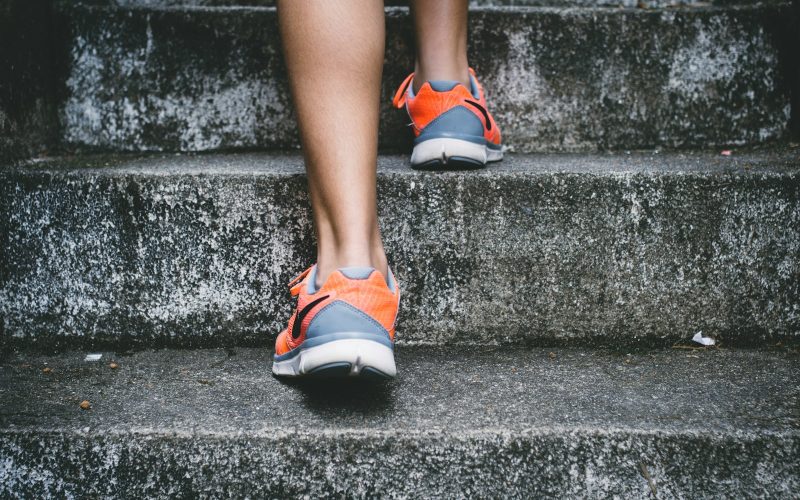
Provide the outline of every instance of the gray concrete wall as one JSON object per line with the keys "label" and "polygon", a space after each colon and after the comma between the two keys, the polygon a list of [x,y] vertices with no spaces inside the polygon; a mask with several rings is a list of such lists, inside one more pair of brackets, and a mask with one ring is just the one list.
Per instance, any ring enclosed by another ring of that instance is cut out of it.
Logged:
{"label": "gray concrete wall", "polygon": [[[786,138],[791,112],[791,83],[786,73],[790,51],[786,44],[788,5],[780,7],[760,7],[644,10],[588,9],[479,10],[471,16],[470,58],[488,92],[490,108],[500,124],[507,145],[515,151],[583,151],[649,148],[684,148],[750,144]],[[274,9],[120,9],[84,8],[66,10],[61,22],[71,31],[62,44],[68,48],[69,73],[60,112],[64,145],[77,150],[172,151],[297,147],[297,136],[279,42]],[[381,147],[387,151],[407,150],[410,140],[405,114],[390,107],[391,95],[413,65],[412,29],[405,9],[390,10],[382,99]]]}

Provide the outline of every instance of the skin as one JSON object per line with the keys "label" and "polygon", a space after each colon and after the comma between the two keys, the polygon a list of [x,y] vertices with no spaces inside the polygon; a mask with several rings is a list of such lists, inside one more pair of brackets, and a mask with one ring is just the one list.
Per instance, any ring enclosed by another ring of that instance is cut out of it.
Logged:
{"label": "skin", "polygon": [[[387,275],[387,262],[377,218],[376,176],[380,89],[385,43],[385,26],[383,2],[371,0],[278,0],[279,21],[288,74],[300,131],[317,239],[317,284],[322,286],[330,273],[339,267],[370,266]],[[455,80],[468,83],[467,44],[467,0],[414,0],[412,4],[416,37],[415,87],[427,80]]]}
{"label": "skin", "polygon": [[469,88],[469,79],[467,53],[467,26],[468,0],[416,0],[411,2],[411,10],[415,27],[416,55],[414,87],[415,91],[427,80],[452,80],[459,81]]}

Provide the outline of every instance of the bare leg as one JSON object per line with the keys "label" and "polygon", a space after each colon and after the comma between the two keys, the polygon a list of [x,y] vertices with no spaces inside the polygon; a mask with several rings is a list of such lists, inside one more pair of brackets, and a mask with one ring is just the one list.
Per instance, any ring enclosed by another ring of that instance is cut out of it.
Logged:
{"label": "bare leg", "polygon": [[387,262],[380,236],[376,210],[376,175],[380,88],[384,51],[385,26],[383,3],[375,0],[278,0],[279,20],[289,77],[301,134],[318,245],[318,284],[323,284],[328,275],[337,268],[348,266],[372,266],[387,276]]}
{"label": "bare leg", "polygon": [[459,81],[469,87],[469,78],[467,56],[467,24],[468,0],[412,0],[411,5],[416,35],[416,62],[414,84],[414,89],[418,91],[423,82],[430,80],[450,80]]}

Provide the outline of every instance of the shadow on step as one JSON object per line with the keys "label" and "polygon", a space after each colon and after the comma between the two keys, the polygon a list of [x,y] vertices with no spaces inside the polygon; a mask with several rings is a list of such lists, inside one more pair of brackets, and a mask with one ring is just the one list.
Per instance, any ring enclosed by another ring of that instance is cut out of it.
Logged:
{"label": "shadow on step", "polygon": [[338,378],[300,379],[286,379],[276,378],[284,385],[302,394],[304,398],[303,404],[310,411],[322,417],[352,416],[354,414],[366,416],[379,416],[391,411],[394,405],[394,384],[390,381]]}

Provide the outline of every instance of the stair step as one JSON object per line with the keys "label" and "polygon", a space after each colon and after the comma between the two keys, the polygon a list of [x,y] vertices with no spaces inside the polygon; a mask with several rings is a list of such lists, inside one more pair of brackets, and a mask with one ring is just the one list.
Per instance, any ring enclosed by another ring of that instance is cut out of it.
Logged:
{"label": "stair step", "polygon": [[[668,345],[702,331],[732,345],[749,345],[800,337],[800,147],[736,152],[729,156],[705,152],[671,153],[507,155],[506,160],[483,171],[440,173],[411,171],[407,156],[381,156],[378,169],[379,216],[389,258],[404,292],[397,334],[400,343],[446,344],[623,345]],[[302,160],[297,154],[106,156],[47,159],[21,168],[0,170],[1,304],[4,342],[22,346],[200,346],[267,345],[286,324],[292,305],[285,283],[314,261],[314,242]]]}
{"label": "stair step", "polygon": [[[542,6],[557,7],[628,7],[647,8],[671,6],[677,7],[690,5],[697,6],[720,5],[724,6],[737,5],[748,5],[760,3],[780,3],[780,0],[767,0],[766,2],[757,0],[714,0],[710,1],[700,0],[650,0],[643,2],[636,0],[469,0],[470,7],[488,7]],[[81,0],[81,3],[91,5],[107,5],[123,7],[236,7],[249,6],[272,7],[276,5],[276,0]],[[408,6],[409,0],[384,0],[385,6]]]}
{"label": "stair step", "polygon": [[[679,148],[763,142],[786,136],[790,117],[790,75],[794,45],[793,16],[789,2],[748,6],[654,9],[617,9],[516,7],[475,9],[470,16],[470,62],[479,72],[507,144],[515,151],[583,151],[664,147]],[[55,59],[64,67],[59,116],[63,146],[116,151],[187,151],[296,148],[297,136],[280,48],[274,7],[224,7],[122,8],[61,4]],[[412,29],[406,8],[387,8],[387,50],[382,97],[380,146],[388,152],[408,149],[407,116],[389,106],[391,94],[413,66]]]}
{"label": "stair step", "polygon": [[[163,497],[229,496],[244,497],[493,497],[574,497],[671,498],[792,497],[800,488],[800,355],[797,350],[666,350],[621,352],[568,349],[463,349],[397,348],[399,378],[385,386],[344,383],[283,383],[270,375],[270,351],[241,349],[106,353],[98,363],[84,362],[85,352],[70,351],[55,355],[8,354],[0,365],[0,457],[0,497],[98,496]],[[84,399],[92,405],[87,411],[78,406]]]}

